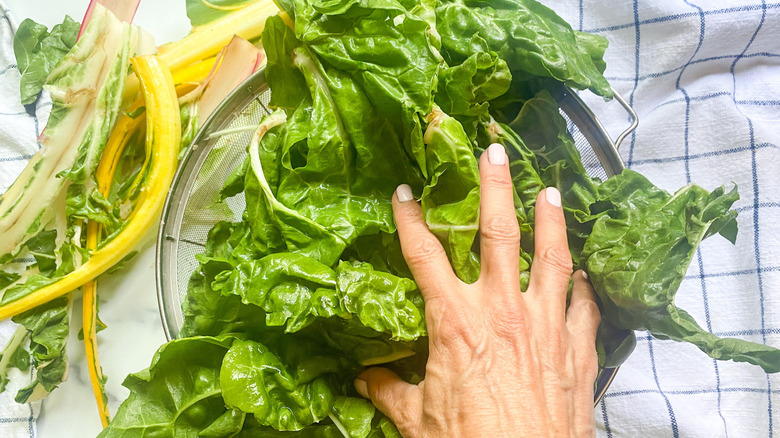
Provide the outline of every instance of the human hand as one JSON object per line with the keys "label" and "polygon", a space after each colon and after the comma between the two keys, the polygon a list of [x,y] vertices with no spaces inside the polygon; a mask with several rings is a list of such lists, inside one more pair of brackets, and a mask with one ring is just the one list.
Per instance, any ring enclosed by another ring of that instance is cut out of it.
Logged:
{"label": "human hand", "polygon": [[355,381],[356,389],[393,420],[404,437],[556,436],[594,436],[593,385],[597,371],[595,339],[600,317],[594,293],[582,271],[573,275],[573,289],[570,305],[566,310],[567,291],[572,271],[560,194],[554,187],[540,192],[535,209],[535,253],[528,290],[521,293],[519,275],[520,233],[514,210],[512,184],[506,155],[502,145],[493,144],[480,159],[481,196],[480,229],[481,273],[478,282],[466,285],[454,274],[442,246],[425,224],[420,206],[415,202],[409,186],[400,186],[393,198],[393,207],[404,256],[425,299],[427,328],[429,333],[429,354],[425,379],[417,385],[408,384],[386,368],[370,368],[361,373]]}

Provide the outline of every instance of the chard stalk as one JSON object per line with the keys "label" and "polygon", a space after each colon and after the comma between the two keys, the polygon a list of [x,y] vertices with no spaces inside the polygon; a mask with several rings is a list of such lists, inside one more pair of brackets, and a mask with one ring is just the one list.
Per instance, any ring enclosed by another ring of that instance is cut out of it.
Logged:
{"label": "chard stalk", "polygon": [[102,151],[101,138],[113,122],[115,100],[102,92],[105,88],[111,86],[121,86],[122,79],[110,78],[111,74],[126,61],[128,38],[133,37],[129,25],[120,22],[109,12],[102,7],[95,7],[90,24],[85,32],[58,66],[50,73],[46,87],[52,97],[53,107],[49,121],[39,140],[43,146],[4,195],[0,204],[0,254],[17,254],[23,243],[43,229],[51,218],[42,217],[70,183],[69,178],[81,179],[85,176],[80,169],[89,169]]}
{"label": "chard stalk", "polygon": [[328,416],[333,422],[336,427],[345,438],[350,438],[349,432],[346,429],[332,412],[331,411],[328,415]]}
{"label": "chard stalk", "polygon": [[140,79],[146,97],[147,119],[147,147],[153,151],[145,185],[140,189],[145,195],[137,205],[127,223],[115,237],[93,253],[89,260],[72,272],[55,282],[17,300],[0,307],[0,320],[19,314],[66,294],[92,280],[126,257],[143,238],[147,230],[153,226],[162,207],[176,168],[176,159],[180,142],[180,126],[178,102],[170,72],[156,57],[150,56],[133,58],[132,63]]}

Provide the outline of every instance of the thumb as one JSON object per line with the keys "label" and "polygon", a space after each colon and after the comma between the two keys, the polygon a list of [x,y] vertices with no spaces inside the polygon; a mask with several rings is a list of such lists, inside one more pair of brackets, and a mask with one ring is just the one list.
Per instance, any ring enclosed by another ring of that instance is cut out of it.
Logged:
{"label": "thumb", "polygon": [[374,405],[394,422],[404,436],[414,436],[420,422],[422,410],[422,393],[419,386],[410,384],[404,381],[394,372],[385,368],[376,367],[367,369],[358,375],[354,383],[357,392],[362,396],[371,400]]}

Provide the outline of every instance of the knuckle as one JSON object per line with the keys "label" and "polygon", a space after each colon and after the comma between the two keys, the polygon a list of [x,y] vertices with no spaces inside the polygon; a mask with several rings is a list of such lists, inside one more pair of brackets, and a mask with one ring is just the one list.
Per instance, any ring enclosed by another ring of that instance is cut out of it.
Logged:
{"label": "knuckle", "polygon": [[486,188],[492,189],[507,190],[511,190],[513,186],[511,180],[507,175],[502,172],[489,172],[481,175],[481,185]]}
{"label": "knuckle", "polygon": [[509,217],[497,216],[488,219],[483,223],[480,229],[480,233],[481,237],[492,241],[504,243],[508,245],[519,245],[521,236],[517,220],[515,216]]}
{"label": "knuckle", "polygon": [[470,352],[478,348],[483,341],[483,332],[478,325],[474,324],[471,317],[463,311],[457,309],[452,306],[444,311],[445,319],[439,321],[434,335],[439,343],[445,348],[449,350],[458,350],[465,346]]}
{"label": "knuckle", "polygon": [[438,240],[432,235],[428,235],[426,236],[415,236],[408,241],[408,249],[405,253],[406,259],[409,264],[426,264],[439,257],[440,257],[443,250]]}
{"label": "knuckle", "polygon": [[423,220],[422,212],[420,208],[415,205],[408,205],[414,203],[405,203],[395,206],[394,207],[394,213],[396,221],[400,222],[409,223],[418,222]]}
{"label": "knuckle", "polygon": [[588,299],[573,301],[572,305],[576,310],[576,311],[587,324],[588,327],[597,326],[601,320],[601,315],[599,307],[595,301]]}
{"label": "knuckle", "polygon": [[560,213],[559,209],[547,208],[535,209],[536,214],[535,221],[543,221],[552,224],[559,225],[561,229],[565,229],[565,217]]}
{"label": "knuckle", "polygon": [[565,275],[571,276],[573,269],[571,255],[568,248],[566,247],[556,245],[544,249],[540,255],[539,260],[550,269]]}

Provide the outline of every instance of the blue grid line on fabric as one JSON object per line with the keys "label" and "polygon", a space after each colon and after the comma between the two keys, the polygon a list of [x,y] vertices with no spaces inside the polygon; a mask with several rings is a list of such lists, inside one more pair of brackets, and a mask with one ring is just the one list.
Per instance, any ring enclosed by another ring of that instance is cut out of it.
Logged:
{"label": "blue grid line on fabric", "polygon": [[[774,334],[780,334],[780,328],[772,328],[764,329],[750,329],[731,331],[716,331],[712,333],[720,337],[751,336],[759,335]],[[637,335],[636,338],[637,342],[644,341],[649,341],[656,340],[653,336],[649,334],[643,335]]]}
{"label": "blue grid line on fabric", "polygon": [[675,438],[679,438],[679,432],[675,414],[667,394],[661,389],[660,382],[658,376],[653,347],[653,340],[651,337],[647,342],[653,377],[659,394],[661,395],[666,405],[670,419],[673,435]]}
{"label": "blue grid line on fabric", "polygon": [[[698,13],[691,12],[687,13],[674,14],[631,23],[605,27],[585,29],[584,32],[593,33],[610,32],[630,28],[636,25],[645,25],[677,20],[698,15]],[[773,9],[780,8],[780,3],[765,4],[765,1],[760,4],[756,4],[733,7],[707,11],[703,11],[705,15],[714,15],[727,14],[737,12],[747,12],[761,10],[762,8],[767,9]]]}
{"label": "blue grid line on fabric", "polygon": [[0,70],[0,75],[3,75],[9,71],[14,69],[18,69],[18,68],[17,64],[11,64]]}
{"label": "blue grid line on fabric", "polygon": [[[780,207],[780,202],[764,202],[758,204],[759,209],[760,208],[776,208]],[[753,209],[756,207],[753,205],[749,205],[747,206],[740,207],[735,209],[739,213],[746,211],[748,211]]]}
{"label": "blue grid line on fabric", "polygon": [[[756,274],[758,271],[758,269],[744,269],[746,270],[731,271],[716,273],[701,273],[697,274],[687,275],[683,278],[690,279],[694,279],[702,277],[708,278],[717,277],[729,277],[741,275],[745,275]],[[780,271],[780,266],[770,266],[766,267],[762,267],[760,272],[775,272]]]}
{"label": "blue grid line on fabric", "polygon": [[[632,108],[634,105],[634,97],[638,87],[639,82],[640,62],[640,53],[641,31],[639,23],[638,0],[633,0],[633,7],[634,24],[635,34],[635,58],[633,87],[629,96],[629,104]],[[629,148],[628,160],[626,164],[628,168],[631,168],[633,161],[633,157],[636,140],[636,129],[631,134],[631,142]]]}
{"label": "blue grid line on fabric", "polygon": [[704,158],[708,158],[737,153],[758,150],[766,148],[780,149],[780,146],[767,142],[766,142],[755,145],[755,147],[745,146],[706,152],[695,154],[691,154],[689,157],[681,156],[658,158],[638,159],[633,161],[633,165],[667,163],[686,160],[690,160]]}
{"label": "blue grid line on fabric", "polygon": [[[725,387],[720,390],[725,393],[756,393],[763,394],[767,393],[776,394],[780,394],[780,390],[775,390],[769,391],[764,388],[734,387]],[[618,391],[606,393],[604,398],[612,398],[644,394],[660,394],[660,391],[652,389],[641,389],[639,390]],[[711,394],[716,391],[713,389],[699,389],[697,390],[674,390],[666,391],[665,393],[673,395],[694,395]]]}
{"label": "blue grid line on fabric", "polygon": [[[633,16],[634,20],[633,24],[635,31],[635,66],[634,64],[635,71],[633,85],[633,87],[629,95],[629,104],[632,108],[634,105],[634,96],[638,87],[639,80],[640,46],[640,31],[638,7],[638,0],[633,0]],[[627,167],[630,168],[632,164],[633,153],[636,142],[636,129],[631,134],[631,138],[628,156]],[[612,430],[611,430],[607,411],[605,406],[602,401],[602,413],[605,430],[608,437],[612,437]],[[655,368],[652,369],[655,373]]]}
{"label": "blue grid line on fabric", "polygon": [[780,105],[780,100],[736,100],[736,103],[740,105],[744,105],[765,106],[776,106]]}
{"label": "blue grid line on fabric", "polygon": [[10,262],[13,263],[21,263],[30,264],[35,262],[36,261],[35,258],[31,257],[27,257],[25,258],[20,258],[14,259]]}
{"label": "blue grid line on fabric", "polygon": [[29,154],[29,155],[16,156],[10,157],[0,157],[0,163],[5,162],[10,162],[27,160],[31,159],[34,155],[33,154]]}
{"label": "blue grid line on fabric", "polygon": [[[780,105],[780,100],[743,100],[731,99],[738,105],[774,106]],[[691,101],[704,101],[716,98],[718,97],[729,96],[733,97],[731,92],[720,91],[722,92],[709,93],[704,95],[691,97]],[[655,109],[672,104],[681,103],[685,100],[682,98],[676,98],[674,99],[670,99],[656,106]]]}
{"label": "blue grid line on fabric", "polygon": [[780,334],[780,328],[776,328],[774,329],[752,330],[723,331],[721,332],[715,332],[716,335],[723,337],[747,336],[763,334]]}
{"label": "blue grid line on fabric", "polygon": [[[36,418],[34,414],[34,409],[32,403],[26,403],[30,409],[30,414],[28,418],[28,431],[30,438],[34,438],[36,435],[36,430],[35,426]],[[31,380],[33,377],[34,367],[30,367],[30,374]]]}
{"label": "blue grid line on fabric", "polygon": [[0,418],[0,423],[4,424],[15,423],[21,423],[29,421],[29,417],[19,417],[15,418]]}
{"label": "blue grid line on fabric", "polygon": [[607,434],[607,438],[613,438],[612,430],[611,430],[607,413],[606,404],[606,394],[600,402],[602,417],[604,425],[605,431]]}
{"label": "blue grid line on fabric", "polygon": [[[753,211],[754,239],[754,249],[756,262],[761,322],[761,328],[763,331],[766,327],[764,303],[765,299],[761,266],[760,242],[759,219],[759,194],[757,164],[755,134],[754,127],[751,119],[746,116],[750,133],[750,144],[753,149],[751,156],[751,171],[753,179],[753,201],[755,207]],[[772,438],[774,434],[773,427],[772,402],[771,389],[771,383],[768,373],[766,379],[768,392],[767,397],[767,402],[769,438]],[[755,40],[765,21],[767,12],[766,0],[762,0],[762,13],[761,18],[754,32],[742,52],[743,56]],[[739,57],[734,59],[730,69],[733,85],[732,96],[736,104],[736,76],[735,71],[737,63],[743,58]],[[766,345],[766,334],[762,332],[762,342]]]}
{"label": "blue grid line on fabric", "polygon": [[[726,59],[745,58],[754,58],[758,57],[775,58],[780,58],[780,54],[768,52],[756,52],[756,53],[745,55],[725,55],[713,56],[690,61],[684,65],[676,67],[670,70],[646,74],[639,77],[640,81],[662,77],[682,70],[691,65]],[[606,79],[612,82],[631,82],[635,79],[633,77],[619,76],[607,76]]]}
{"label": "blue grid line on fabric", "polygon": [[[727,96],[731,96],[735,103],[731,92],[722,91],[720,92],[711,93],[698,96],[691,97],[692,101],[704,101],[712,99],[719,97]],[[663,102],[655,107],[657,109],[669,105],[683,102],[685,100],[682,98],[674,98]]]}

